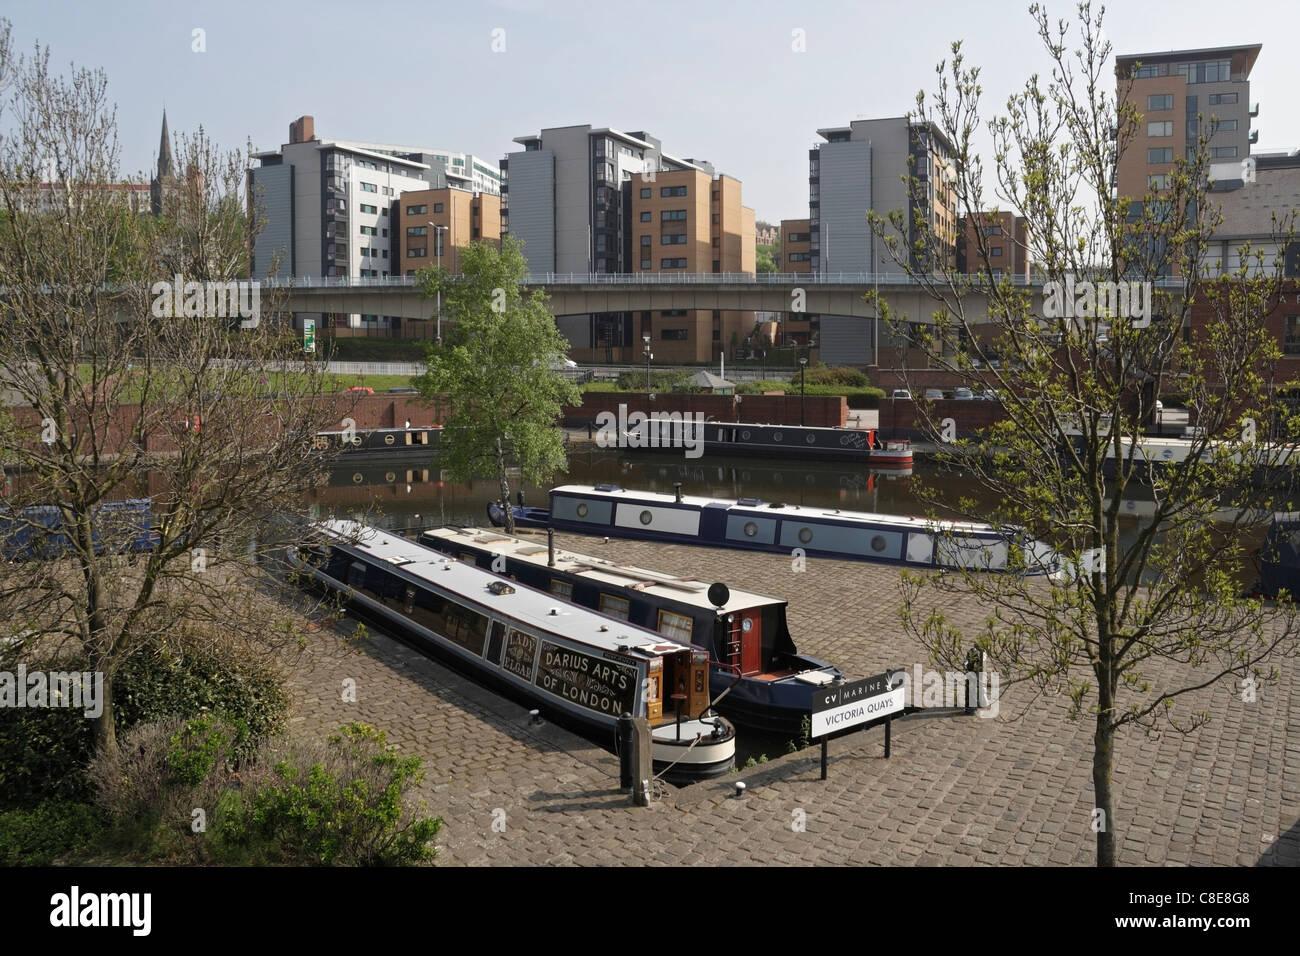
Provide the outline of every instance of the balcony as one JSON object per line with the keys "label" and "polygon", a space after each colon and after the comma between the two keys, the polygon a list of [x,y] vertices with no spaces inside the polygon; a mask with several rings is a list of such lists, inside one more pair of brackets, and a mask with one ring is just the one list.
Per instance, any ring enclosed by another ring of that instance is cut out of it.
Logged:
{"label": "balcony", "polygon": [[1259,104],[1260,103],[1256,102],[1251,104],[1248,115],[1253,118],[1257,117],[1259,114]]}

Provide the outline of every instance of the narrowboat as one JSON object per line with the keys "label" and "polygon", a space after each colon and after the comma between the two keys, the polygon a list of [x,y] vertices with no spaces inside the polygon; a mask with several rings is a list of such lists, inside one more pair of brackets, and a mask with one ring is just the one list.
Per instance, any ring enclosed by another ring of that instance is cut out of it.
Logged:
{"label": "narrowboat", "polygon": [[703,650],[635,625],[557,600],[554,596],[433,551],[401,537],[344,519],[314,522],[312,539],[289,555],[289,561],[321,585],[339,592],[355,611],[375,619],[424,652],[436,656],[612,746],[618,717],[624,713],[650,721],[655,771],[674,784],[706,779],[727,773],[734,765],[735,728],[711,709],[707,655]]}
{"label": "narrowboat", "polygon": [[[830,460],[867,462],[874,468],[909,469],[913,468],[913,454],[908,440],[886,440],[879,437],[875,429],[855,429],[839,427],[780,425],[729,422],[709,422],[702,424],[653,417],[629,427],[624,437],[628,449],[648,451],[680,450],[685,442],[683,429],[687,431],[691,446],[701,448],[700,453],[710,455],[749,455],[792,460]],[[702,429],[702,437],[697,437],[696,429]]]}
{"label": "narrowboat", "polygon": [[334,429],[317,432],[313,439],[313,449],[320,451],[337,448],[347,452],[394,453],[436,449],[439,445],[443,425],[387,428]]}
{"label": "narrowboat", "polygon": [[794,737],[811,711],[814,690],[846,679],[839,670],[820,660],[798,653],[787,624],[788,601],[598,558],[483,529],[447,528],[424,531],[417,543],[511,577],[563,599],[701,648],[709,655],[711,693],[721,713],[740,726]]}
{"label": "narrowboat", "polygon": [[[1047,545],[1032,539],[1015,527],[1000,530],[982,522],[947,521],[763,501],[757,498],[719,499],[641,491],[627,490],[611,483],[592,486],[566,485],[550,490],[549,528],[577,533],[792,554],[798,548],[806,556],[888,563],[924,568],[999,571],[1011,570],[1031,575],[1056,574],[1063,569],[1058,555]],[[1013,545],[1020,555],[1018,562],[1013,556]],[[529,520],[541,521],[535,513]]]}
{"label": "narrowboat", "polygon": [[1274,513],[1263,545],[1255,555],[1260,577],[1258,592],[1269,599],[1276,599],[1284,592],[1287,599],[1294,601],[1300,598],[1300,512]]}
{"label": "narrowboat", "polygon": [[[74,550],[64,523],[63,509],[55,505],[27,506],[16,513],[7,509],[0,512],[0,556],[10,560],[49,560],[62,557]],[[92,540],[95,553],[133,554],[152,550],[157,547],[159,535],[152,527],[151,498],[134,498],[117,501],[106,501],[95,506],[92,515]]]}

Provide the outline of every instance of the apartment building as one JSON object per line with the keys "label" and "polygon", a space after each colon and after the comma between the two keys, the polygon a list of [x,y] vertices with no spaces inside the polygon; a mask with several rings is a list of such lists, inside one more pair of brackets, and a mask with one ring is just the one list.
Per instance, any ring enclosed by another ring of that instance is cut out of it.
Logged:
{"label": "apartment building", "polygon": [[[522,240],[531,273],[754,272],[755,214],[741,203],[741,184],[733,178],[717,175],[710,163],[666,154],[660,140],[645,132],[581,125],[546,129],[514,140],[523,148],[502,159],[503,187],[502,231]],[[556,317],[558,327],[572,345],[572,355],[581,361],[640,362],[646,350],[644,336],[650,335],[656,361],[713,361],[734,333],[752,328],[753,314],[671,309],[658,312],[622,312]]]}
{"label": "apartment building", "polygon": [[[1031,273],[1031,259],[1028,241],[1026,220],[1009,212],[982,212],[959,220],[957,248],[957,271],[967,274],[991,274],[995,278],[1007,276],[1027,281]],[[979,241],[981,232],[986,245],[986,254],[981,254]]]}
{"label": "apartment building", "polygon": [[[249,171],[250,216],[256,217],[259,227],[252,252],[251,278],[265,279],[271,276],[377,278],[404,274],[394,218],[400,195],[436,189],[483,187],[485,192],[499,192],[500,176],[470,154],[426,148],[318,138],[312,116],[303,116],[289,124],[289,141],[278,149],[253,154],[260,164]],[[325,315],[299,314],[298,319],[315,318],[320,328],[398,335],[402,322],[399,316],[351,314]]]}
{"label": "apartment building", "polygon": [[1258,107],[1250,103],[1249,77],[1263,45],[1257,44],[1116,56],[1117,99],[1134,104],[1142,116],[1137,133],[1117,162],[1117,182],[1119,195],[1139,201],[1148,189],[1165,189],[1176,161],[1190,156],[1202,134],[1207,137],[1211,164],[1238,164],[1248,156],[1258,134],[1251,130],[1251,119],[1258,115]]}
{"label": "apartment building", "polygon": [[[812,248],[809,218],[782,220],[780,224],[780,261],[777,265],[778,272],[796,274],[810,274],[812,270]],[[784,315],[782,328],[776,344],[810,346],[817,344],[817,335],[820,325],[819,316],[792,312]]]}
{"label": "apartment building", "polygon": [[457,187],[401,193],[392,216],[397,238],[397,260],[404,276],[414,275],[418,270],[439,265],[450,272],[461,272],[461,253],[471,242],[486,241],[500,245],[501,203],[499,195],[468,192]]}

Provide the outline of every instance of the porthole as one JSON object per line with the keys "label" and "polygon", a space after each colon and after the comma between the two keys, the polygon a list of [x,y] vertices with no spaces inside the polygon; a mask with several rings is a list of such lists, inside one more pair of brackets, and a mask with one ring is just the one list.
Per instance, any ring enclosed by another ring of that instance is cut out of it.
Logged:
{"label": "porthole", "polygon": [[390,471],[386,473],[385,478],[386,483],[394,483],[396,479],[395,473]]}
{"label": "porthole", "polygon": [[814,444],[816,440],[816,435],[813,433],[807,433],[805,437],[806,444]]}
{"label": "porthole", "polygon": [[750,440],[750,430],[743,430],[741,434],[742,440]]}
{"label": "porthole", "polygon": [[395,436],[392,434],[387,434],[384,438],[385,444],[392,445],[395,441]]}
{"label": "porthole", "polygon": [[881,535],[876,535],[871,538],[870,545],[872,550],[878,553],[884,551],[887,546],[887,540]]}
{"label": "porthole", "polygon": [[801,543],[807,544],[811,542],[813,538],[813,533],[811,529],[807,527],[799,529],[798,538]]}
{"label": "porthole", "polygon": [[639,520],[644,525],[649,525],[653,519],[652,513],[648,510],[644,510],[640,513]]}
{"label": "porthole", "polygon": [[783,440],[783,436],[781,432],[775,431],[772,435],[772,441],[778,443]]}
{"label": "porthole", "polygon": [[755,537],[758,533],[759,529],[757,524],[753,521],[745,523],[743,530],[745,535],[749,537]]}
{"label": "porthole", "polygon": [[359,484],[364,481],[364,475],[359,472],[354,474],[352,477],[353,482]]}
{"label": "porthole", "polygon": [[589,509],[587,503],[579,503],[576,508],[577,517],[584,518],[588,515]]}
{"label": "porthole", "polygon": [[742,622],[742,632],[747,633],[751,631],[753,626],[753,622],[752,619],[746,618]]}

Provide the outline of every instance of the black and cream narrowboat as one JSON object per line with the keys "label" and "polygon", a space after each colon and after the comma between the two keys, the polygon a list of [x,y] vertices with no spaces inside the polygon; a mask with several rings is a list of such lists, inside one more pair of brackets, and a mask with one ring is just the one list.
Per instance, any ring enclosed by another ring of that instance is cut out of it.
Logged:
{"label": "black and cream narrowboat", "polygon": [[547,593],[433,551],[397,536],[350,521],[332,520],[312,524],[313,537],[290,558],[315,581],[341,593],[355,611],[375,619],[417,647],[584,731],[600,742],[612,747],[618,718],[625,713],[649,720],[655,770],[671,782],[689,782],[721,775],[734,767],[735,728],[711,709],[707,654],[700,648],[553,598]]}
{"label": "black and cream narrowboat", "polygon": [[791,637],[787,621],[788,601],[560,549],[486,529],[447,528],[425,531],[418,539],[420,544],[511,577],[563,599],[697,646],[709,653],[711,691],[720,711],[740,726],[795,736],[810,713],[814,690],[844,680],[844,674],[825,662],[799,653]]}

